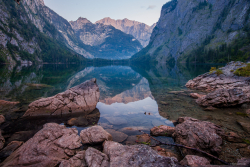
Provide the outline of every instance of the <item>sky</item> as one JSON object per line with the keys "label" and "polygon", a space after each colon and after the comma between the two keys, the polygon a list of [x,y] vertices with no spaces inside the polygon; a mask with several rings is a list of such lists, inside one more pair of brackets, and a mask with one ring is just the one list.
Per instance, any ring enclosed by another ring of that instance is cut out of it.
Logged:
{"label": "sky", "polygon": [[44,0],[46,6],[47,6],[64,18],[69,21],[74,21],[81,17],[86,18],[94,23],[97,21],[106,17],[109,17],[113,19],[122,19],[126,18],[132,20],[138,21],[146,24],[151,25],[157,22],[160,16],[161,8],[165,3],[170,0]]}

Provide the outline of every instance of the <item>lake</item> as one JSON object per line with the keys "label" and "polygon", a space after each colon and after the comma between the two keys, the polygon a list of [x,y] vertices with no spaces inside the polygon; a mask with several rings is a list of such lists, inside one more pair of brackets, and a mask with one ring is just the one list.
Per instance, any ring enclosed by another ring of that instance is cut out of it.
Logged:
{"label": "lake", "polygon": [[[241,134],[245,133],[235,121],[248,119],[236,114],[244,111],[244,106],[240,107],[220,109],[213,111],[206,111],[195,103],[195,99],[191,98],[189,94],[196,91],[190,90],[185,87],[187,81],[209,71],[212,66],[218,67],[221,65],[209,64],[186,65],[180,64],[163,64],[155,66],[145,65],[147,64],[129,65],[114,64],[94,66],[90,64],[86,65],[67,65],[63,64],[59,65],[51,64],[46,65],[26,66],[15,66],[6,65],[0,67],[0,100],[15,101],[21,102],[17,106],[10,108],[0,108],[2,113],[6,118],[6,122],[0,126],[7,143],[16,140],[26,141],[42,128],[45,123],[54,122],[70,127],[68,121],[73,118],[79,121],[77,124],[71,126],[77,128],[79,132],[87,127],[98,124],[106,129],[112,129],[118,132],[125,133],[129,137],[120,142],[126,144],[131,143],[131,137],[141,134],[140,130],[150,134],[150,129],[156,126],[163,125],[174,126],[172,122],[180,117],[186,116],[212,122],[222,126],[227,131],[235,131]],[[96,77],[100,92],[100,99],[96,109],[89,116],[83,115],[74,115],[59,117],[43,117],[39,118],[23,119],[22,116],[28,107],[28,104],[42,97],[49,97],[66,90],[83,82]],[[172,143],[173,139],[169,137],[156,137],[160,140]]]}

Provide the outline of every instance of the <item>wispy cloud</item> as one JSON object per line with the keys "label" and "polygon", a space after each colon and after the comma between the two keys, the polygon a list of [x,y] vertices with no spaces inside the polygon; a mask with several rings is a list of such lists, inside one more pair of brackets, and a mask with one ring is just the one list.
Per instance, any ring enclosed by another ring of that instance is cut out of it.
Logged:
{"label": "wispy cloud", "polygon": [[147,9],[148,10],[153,9],[157,6],[153,5],[149,5]]}

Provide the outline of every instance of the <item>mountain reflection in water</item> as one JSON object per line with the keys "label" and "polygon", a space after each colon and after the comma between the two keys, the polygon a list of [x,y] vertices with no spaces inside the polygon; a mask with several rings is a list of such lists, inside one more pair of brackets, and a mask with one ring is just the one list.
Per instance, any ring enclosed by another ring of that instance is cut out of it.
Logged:
{"label": "mountain reflection in water", "polygon": [[[30,131],[34,132],[42,128],[42,125],[48,122],[55,122],[67,125],[67,122],[72,118],[78,119],[78,123],[75,127],[79,130],[83,129],[89,126],[98,124],[102,126],[106,129],[112,129],[126,134],[130,136],[141,134],[138,130],[142,130],[148,133],[151,127],[162,125],[166,125],[173,126],[171,120],[175,120],[181,116],[187,116],[212,122],[243,134],[243,131],[235,120],[246,119],[236,114],[244,109],[238,108],[218,109],[214,112],[209,112],[205,111],[194,102],[196,101],[189,96],[190,92],[195,92],[185,88],[185,85],[188,80],[206,72],[213,66],[219,67],[216,65],[205,65],[189,66],[178,64],[173,65],[163,64],[153,67],[149,65],[139,65],[133,66],[113,65],[94,67],[96,66],[72,65],[49,65],[25,67],[20,66],[16,67],[6,66],[0,67],[0,100],[18,101],[21,103],[15,108],[1,110],[1,113],[5,115],[6,119],[6,123],[0,126],[9,143],[14,133],[21,131],[29,132]],[[71,116],[59,118],[44,118],[37,121],[20,119],[26,110],[29,103],[42,97],[49,97],[66,90],[83,82],[96,77],[100,92],[100,100],[97,106],[98,109],[90,116]],[[172,142],[171,138],[162,138]],[[125,145],[126,140],[122,141]]]}

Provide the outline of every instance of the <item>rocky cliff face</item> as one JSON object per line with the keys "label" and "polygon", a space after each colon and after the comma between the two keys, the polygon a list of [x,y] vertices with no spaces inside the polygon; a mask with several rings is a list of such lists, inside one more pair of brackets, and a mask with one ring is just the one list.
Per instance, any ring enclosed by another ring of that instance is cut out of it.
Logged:
{"label": "rocky cliff face", "polygon": [[176,60],[181,56],[187,55],[187,54],[203,45],[205,49],[209,48],[213,49],[223,44],[229,44],[237,38],[246,36],[246,30],[243,28],[250,24],[249,18],[250,10],[249,11],[250,2],[246,0],[188,0],[190,1],[182,0],[173,0],[162,6],[161,16],[151,36],[149,45],[144,49],[133,57],[136,60],[140,60],[145,59],[145,56],[155,59],[159,62],[164,63],[172,58]]}
{"label": "rocky cliff face", "polygon": [[135,21],[132,21],[127,19],[119,20],[115,20],[108,17],[103,19],[102,19],[96,22],[96,23],[100,23],[106,25],[111,25],[117,29],[118,29],[128,34],[130,34],[134,36],[137,40],[139,40],[142,46],[145,47],[148,45],[150,38],[152,32],[156,24],[154,24],[151,26],[146,25],[146,24]]}
{"label": "rocky cliff face", "polygon": [[75,32],[75,34],[79,41],[80,41],[84,44],[90,46],[95,53],[94,54],[95,58],[118,59],[122,59],[129,58],[134,54],[141,50],[143,48],[142,47],[139,41],[135,39],[132,35],[126,34],[110,25],[105,25],[97,23],[95,24],[91,23],[90,21],[85,18],[79,18],[79,19],[75,21],[71,21],[70,23]]}
{"label": "rocky cliff face", "polygon": [[[84,58],[79,56],[66,47],[64,43],[60,42],[63,38],[61,34],[56,30],[54,26],[49,23],[47,19],[44,18],[40,12],[41,8],[43,8],[44,4],[42,0],[31,1],[29,0],[24,0],[20,6],[14,1],[1,0],[0,13],[0,45],[1,49],[0,54],[0,63],[10,63],[14,64],[18,62],[22,64],[28,64],[44,62],[64,62],[79,61]],[[57,50],[57,54],[55,54],[55,50]]]}

